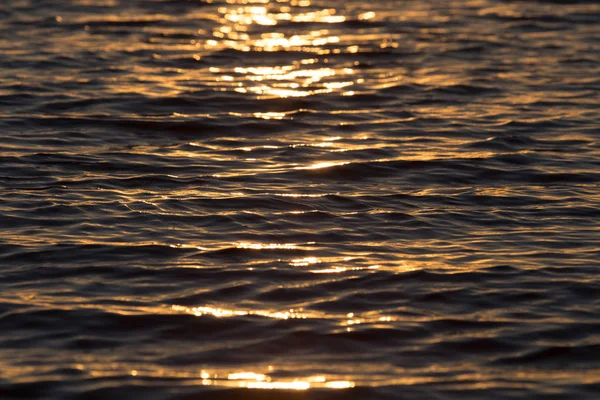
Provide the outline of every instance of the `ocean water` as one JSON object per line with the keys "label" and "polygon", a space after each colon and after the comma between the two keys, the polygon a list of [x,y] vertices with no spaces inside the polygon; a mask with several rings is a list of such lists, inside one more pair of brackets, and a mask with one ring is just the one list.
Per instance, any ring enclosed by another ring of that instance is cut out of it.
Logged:
{"label": "ocean water", "polygon": [[595,1],[405,0],[3,0],[0,6],[0,399],[600,399],[600,5]]}

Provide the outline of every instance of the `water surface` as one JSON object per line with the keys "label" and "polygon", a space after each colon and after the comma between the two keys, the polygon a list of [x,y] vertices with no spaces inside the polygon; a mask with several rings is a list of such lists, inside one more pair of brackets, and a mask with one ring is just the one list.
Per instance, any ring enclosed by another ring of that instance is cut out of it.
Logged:
{"label": "water surface", "polygon": [[224,1],[14,0],[0,6],[0,397],[4,399],[190,398],[249,399],[597,399],[600,392],[600,107],[600,7],[595,1],[231,0]]}

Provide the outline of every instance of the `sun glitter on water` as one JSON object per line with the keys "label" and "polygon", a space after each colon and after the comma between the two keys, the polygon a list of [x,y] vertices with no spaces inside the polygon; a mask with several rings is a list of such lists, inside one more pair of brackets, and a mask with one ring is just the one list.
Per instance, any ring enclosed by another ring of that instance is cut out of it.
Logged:
{"label": "sun glitter on water", "polygon": [[[256,67],[210,68],[216,80],[221,85],[221,89],[255,95],[259,98],[284,98],[303,97],[340,91],[345,95],[352,95],[356,92],[348,89],[363,82],[354,76],[356,71],[350,66],[329,66],[328,55],[360,52],[360,47],[351,40],[344,40],[333,29],[336,25],[347,21],[350,17],[340,14],[337,9],[316,7],[310,1],[288,0],[228,0],[227,4],[218,8],[218,26],[212,30],[213,39],[206,41],[204,50],[211,52],[222,51],[259,52],[272,53],[285,52],[289,54],[297,53],[303,56],[294,62],[272,65],[257,63]],[[289,29],[278,29],[278,25],[291,23],[302,24],[317,24],[321,29],[307,28],[300,28],[293,34],[289,34]],[[359,15],[357,20],[368,20],[375,17],[375,12],[369,11]],[[315,56],[307,58],[311,54]]]}

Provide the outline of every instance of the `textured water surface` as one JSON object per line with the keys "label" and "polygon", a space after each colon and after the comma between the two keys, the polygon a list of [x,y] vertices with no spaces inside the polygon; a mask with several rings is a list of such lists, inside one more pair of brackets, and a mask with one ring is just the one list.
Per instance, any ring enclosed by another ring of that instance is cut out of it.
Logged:
{"label": "textured water surface", "polygon": [[596,1],[172,0],[11,0],[0,7],[0,399],[137,399],[598,399],[600,392],[600,6]]}

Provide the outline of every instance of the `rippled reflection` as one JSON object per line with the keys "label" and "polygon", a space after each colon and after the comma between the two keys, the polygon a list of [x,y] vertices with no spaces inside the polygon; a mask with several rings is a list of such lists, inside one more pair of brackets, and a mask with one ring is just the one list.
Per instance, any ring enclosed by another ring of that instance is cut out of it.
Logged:
{"label": "rippled reflection", "polygon": [[236,245],[236,247],[242,249],[261,250],[265,250],[288,249],[296,249],[298,244],[290,243],[282,243],[284,244],[276,243],[267,243],[269,244],[255,243],[241,242]]}
{"label": "rippled reflection", "polygon": [[321,375],[317,375],[299,378],[295,378],[287,380],[274,378],[267,374],[247,371],[241,372],[228,373],[226,376],[215,373],[211,374],[205,370],[200,373],[202,379],[201,383],[204,385],[214,386],[235,387],[254,389],[289,390],[307,390],[313,388],[346,389],[354,387],[355,383],[351,381],[343,380],[328,381],[326,377]]}
{"label": "rippled reflection", "polygon": [[[355,387],[355,382],[348,380],[329,380],[325,375],[318,375],[300,376],[286,379],[272,376],[271,372],[277,372],[273,366],[269,366],[268,371],[262,372],[247,371],[231,372],[220,370],[211,371],[203,370],[195,373],[191,372],[178,372],[174,371],[146,369],[141,366],[137,369],[128,370],[127,374],[137,378],[185,378],[196,384],[208,386],[273,390],[290,390],[327,389],[347,389]],[[108,377],[117,377],[123,374],[119,365],[113,365],[113,370],[91,369],[88,365],[78,364],[72,367],[83,373],[88,373],[93,378]]]}
{"label": "rippled reflection", "polygon": [[337,314],[314,311],[309,311],[302,308],[285,310],[285,311],[253,309],[240,309],[222,308],[209,306],[189,307],[177,305],[171,305],[171,311],[175,313],[184,313],[193,315],[197,317],[208,316],[219,318],[233,318],[251,316],[274,319],[286,320],[291,319],[318,319],[334,321],[340,326],[344,327],[349,331],[351,326],[361,324],[365,325],[382,323],[395,321],[398,319],[389,315],[382,315],[377,312],[372,312],[361,314],[352,312],[345,314]]}
{"label": "rippled reflection", "polygon": [[[217,51],[232,50],[244,52],[256,52],[299,54],[297,60],[292,63],[285,63],[274,65],[259,64],[247,67],[215,68],[210,69],[221,86],[237,92],[254,94],[260,98],[277,97],[303,97],[315,94],[323,94],[343,90],[346,95],[355,93],[346,89],[365,80],[356,76],[352,65],[328,66],[326,56],[331,54],[356,53],[361,51],[354,38],[343,38],[332,29],[335,25],[349,20],[350,16],[342,15],[335,8],[318,8],[309,1],[283,0],[274,1],[252,0],[229,0],[227,4],[218,8],[218,26],[213,29],[212,34],[213,38],[205,43],[206,51]],[[361,21],[373,19],[376,14],[372,11],[366,11],[352,17]],[[299,27],[293,30],[294,34],[290,34],[289,24],[294,24]],[[306,58],[311,54],[315,54],[313,58]]]}
{"label": "rippled reflection", "polygon": [[303,313],[301,310],[290,309],[289,311],[278,311],[256,310],[238,310],[209,307],[185,307],[174,305],[172,307],[173,311],[189,313],[199,317],[205,315],[209,315],[220,318],[247,316],[251,315],[277,319],[292,319],[297,318],[304,319],[308,318],[310,314]]}

